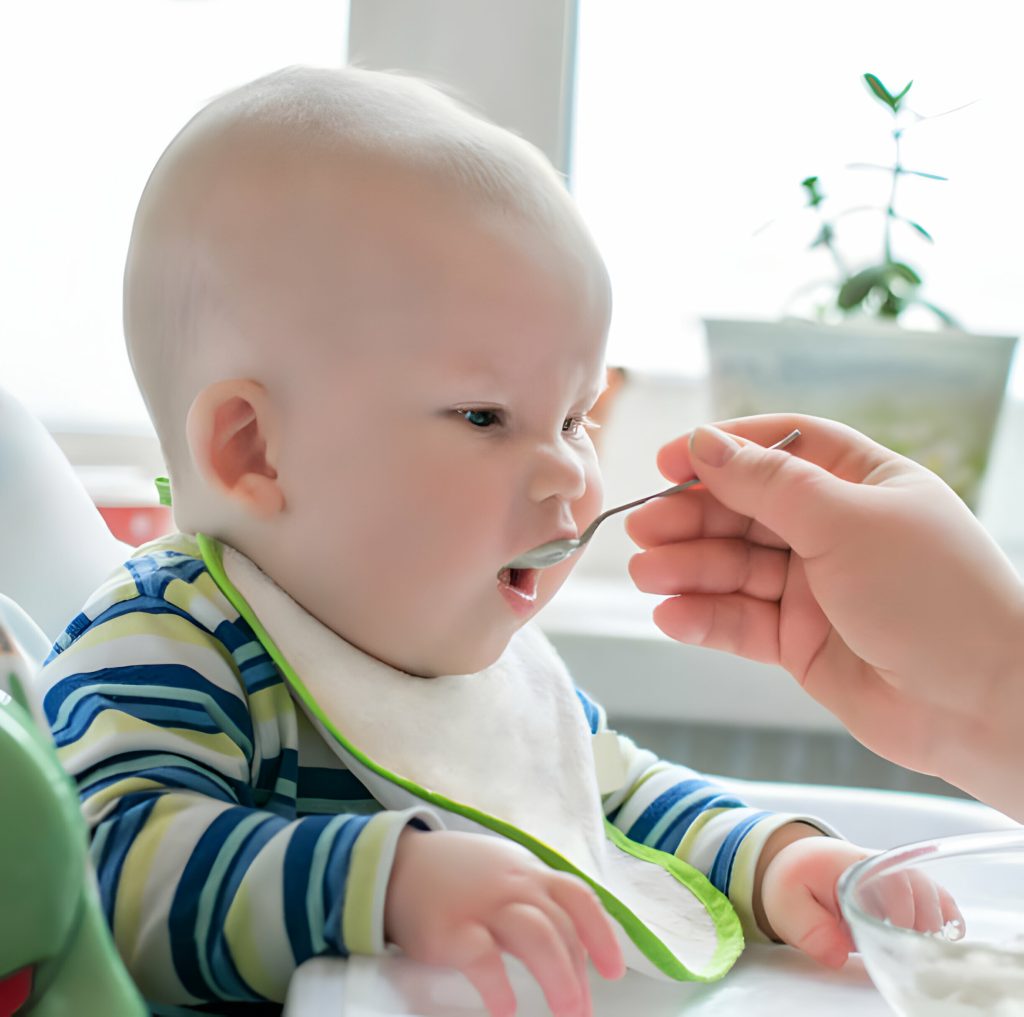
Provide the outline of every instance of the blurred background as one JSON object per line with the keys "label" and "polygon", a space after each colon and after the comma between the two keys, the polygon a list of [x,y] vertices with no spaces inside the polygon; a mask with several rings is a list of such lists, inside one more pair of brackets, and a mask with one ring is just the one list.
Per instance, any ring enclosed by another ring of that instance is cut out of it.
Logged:
{"label": "blurred background", "polygon": [[[422,74],[540,146],[564,174],[608,263],[616,297],[609,358],[630,380],[609,409],[602,447],[610,504],[658,488],[656,447],[711,414],[704,318],[773,319],[820,310],[812,283],[834,271],[826,246],[811,246],[822,224],[800,181],[817,175],[833,210],[885,205],[892,180],[886,172],[851,168],[850,163],[888,164],[893,156],[890,113],[868,95],[861,75],[872,71],[894,91],[914,80],[907,100],[915,115],[902,140],[903,165],[949,179],[903,178],[900,215],[926,225],[933,242],[911,226],[895,235],[901,257],[923,276],[921,291],[972,332],[1017,336],[1024,306],[1022,138],[1024,75],[1018,52],[1024,13],[1010,0],[905,0],[838,5],[796,0],[727,0],[712,4],[664,0],[165,0],[33,0],[0,14],[0,69],[5,155],[0,171],[0,379],[53,433],[121,537],[139,544],[169,522],[156,506],[149,478],[163,471],[158,449],[124,354],[120,314],[121,272],[135,206],[150,169],[170,138],[199,107],[221,91],[288,64],[355,64]],[[620,530],[608,526],[544,622],[581,683],[606,703],[615,722],[658,751],[697,767],[740,776],[947,790],[876,759],[850,739],[781,672],[670,643],[648,622],[652,601],[629,588],[624,569],[631,549]],[[1012,557],[1024,547],[1024,473],[1018,451],[1024,438],[1024,371],[1012,375],[978,512]],[[835,226],[850,264],[877,256],[880,222],[867,213],[846,216]],[[906,325],[924,325],[928,316],[908,312]]]}

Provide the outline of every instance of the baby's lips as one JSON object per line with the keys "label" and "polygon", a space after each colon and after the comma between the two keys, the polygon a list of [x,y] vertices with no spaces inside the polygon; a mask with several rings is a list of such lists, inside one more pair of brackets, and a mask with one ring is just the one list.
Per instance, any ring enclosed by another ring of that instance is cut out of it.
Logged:
{"label": "baby's lips", "polygon": [[498,574],[499,585],[505,587],[526,601],[536,600],[539,575],[539,569],[516,569],[505,567]]}

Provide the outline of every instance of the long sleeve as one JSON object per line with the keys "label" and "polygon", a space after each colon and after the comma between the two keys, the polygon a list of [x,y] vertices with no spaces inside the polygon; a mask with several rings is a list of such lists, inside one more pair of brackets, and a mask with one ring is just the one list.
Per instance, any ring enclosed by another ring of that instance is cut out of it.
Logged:
{"label": "long sleeve", "polygon": [[[753,912],[754,878],[758,859],[768,838],[779,828],[791,822],[806,822],[831,835],[831,829],[811,816],[769,812],[747,806],[739,797],[692,769],[659,759],[653,752],[637,747],[631,739],[616,732],[625,778],[620,788],[603,797],[605,818],[632,840],[672,854],[703,872],[714,886],[727,895],[739,915],[747,940],[766,941],[767,937],[758,927]],[[592,733],[609,730],[604,709],[584,693],[577,691]]]}
{"label": "long sleeve", "polygon": [[92,837],[91,852],[107,917],[120,952],[144,994],[153,1002],[189,1004],[210,1000],[283,1000],[294,967],[313,954],[383,951],[383,901],[397,837],[409,822],[431,823],[417,812],[377,812],[375,803],[341,801],[355,796],[352,775],[340,770],[332,796],[355,809],[318,815],[299,815],[298,717],[272,662],[194,558],[171,561],[159,556],[134,560],[90,601],[59,641],[40,678],[44,707],[62,762],[77,783]]}

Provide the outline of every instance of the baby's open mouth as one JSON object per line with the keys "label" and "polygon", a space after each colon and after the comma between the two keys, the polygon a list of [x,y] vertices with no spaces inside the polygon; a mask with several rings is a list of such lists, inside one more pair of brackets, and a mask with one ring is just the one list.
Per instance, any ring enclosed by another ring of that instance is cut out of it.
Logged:
{"label": "baby's open mouth", "polygon": [[538,569],[521,569],[506,567],[498,571],[498,584],[500,589],[506,590],[525,601],[531,603],[536,600],[539,573]]}

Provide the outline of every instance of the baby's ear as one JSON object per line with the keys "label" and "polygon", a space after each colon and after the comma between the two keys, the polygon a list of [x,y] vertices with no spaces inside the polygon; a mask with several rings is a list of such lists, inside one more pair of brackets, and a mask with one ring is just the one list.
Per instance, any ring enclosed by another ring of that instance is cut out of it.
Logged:
{"label": "baby's ear", "polygon": [[284,494],[278,482],[276,464],[279,433],[276,411],[264,387],[255,381],[244,379],[228,379],[205,387],[195,398],[187,416],[187,435],[191,453],[199,474],[215,490],[258,519],[269,519],[284,508]]}

